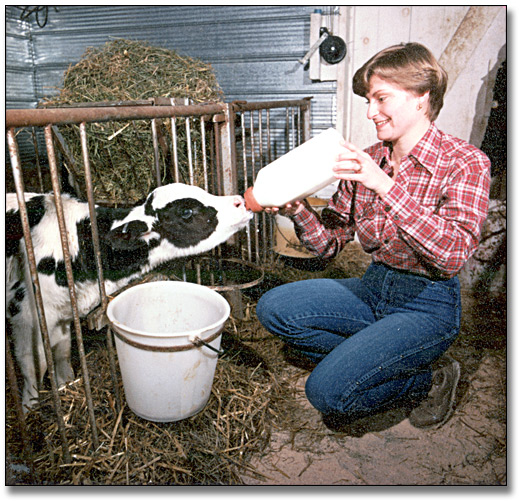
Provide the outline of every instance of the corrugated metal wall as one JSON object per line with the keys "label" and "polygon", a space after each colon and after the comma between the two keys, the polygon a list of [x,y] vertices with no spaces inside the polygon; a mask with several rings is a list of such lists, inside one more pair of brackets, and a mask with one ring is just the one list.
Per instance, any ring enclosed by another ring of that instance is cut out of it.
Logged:
{"label": "corrugated metal wall", "polygon": [[239,99],[256,101],[314,96],[312,108],[313,129],[323,129],[335,124],[336,82],[312,82],[297,61],[309,48],[310,15],[315,6],[92,6],[49,6],[47,23],[43,28],[39,27],[33,14],[25,23],[20,21],[21,8],[6,6],[6,86],[7,108],[33,108],[42,97],[53,94],[61,85],[64,71],[79,60],[87,47],[101,45],[111,38],[128,38],[147,41],[153,44],[175,50],[180,54],[201,59],[212,64],[227,101]]}

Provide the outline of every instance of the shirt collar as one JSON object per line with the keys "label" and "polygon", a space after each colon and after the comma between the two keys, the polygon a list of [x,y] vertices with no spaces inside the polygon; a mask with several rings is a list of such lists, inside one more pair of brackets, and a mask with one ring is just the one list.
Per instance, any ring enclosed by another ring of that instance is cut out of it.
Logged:
{"label": "shirt collar", "polygon": [[[440,132],[433,121],[425,134],[412,150],[408,156],[415,162],[423,166],[431,173],[436,169],[437,159],[441,141]],[[393,148],[391,142],[385,141],[383,143],[383,155],[389,164]]]}
{"label": "shirt collar", "polygon": [[409,155],[411,157],[418,163],[427,169],[432,174],[436,168],[439,154],[441,139],[440,132],[434,123],[432,123],[425,134],[412,150]]}

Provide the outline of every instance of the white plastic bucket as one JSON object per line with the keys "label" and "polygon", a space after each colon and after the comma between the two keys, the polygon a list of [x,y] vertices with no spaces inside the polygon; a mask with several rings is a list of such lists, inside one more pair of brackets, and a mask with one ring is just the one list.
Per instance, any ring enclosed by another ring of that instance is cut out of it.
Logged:
{"label": "white plastic bucket", "polygon": [[115,335],[117,352],[127,403],[135,414],[147,420],[161,422],[178,421],[196,414],[204,408],[210,396],[221,340],[221,331],[230,313],[230,307],[227,301],[216,292],[204,286],[182,282],[161,281],[142,284],[132,287],[115,297],[108,305],[107,314]]}

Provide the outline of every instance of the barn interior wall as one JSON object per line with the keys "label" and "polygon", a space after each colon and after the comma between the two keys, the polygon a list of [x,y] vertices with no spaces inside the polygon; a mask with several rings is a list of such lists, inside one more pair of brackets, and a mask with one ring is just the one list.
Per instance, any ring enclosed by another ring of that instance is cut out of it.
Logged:
{"label": "barn interior wall", "polygon": [[[348,67],[345,72],[349,78],[366,61],[380,50],[397,43],[416,42],[424,44],[431,50],[436,58],[441,59],[450,44],[458,46],[457,56],[462,56],[462,61],[444,61],[452,83],[446,94],[444,106],[436,122],[440,129],[480,147],[485,132],[493,98],[493,90],[498,69],[506,58],[507,28],[507,12],[503,6],[478,7],[462,6],[355,6],[350,8],[351,26]],[[366,119],[366,104],[364,99],[353,95],[349,83],[339,99],[339,114],[346,115],[343,134],[353,142],[364,147],[376,141],[375,131],[371,122]]]}
{"label": "barn interior wall", "polygon": [[143,41],[177,51],[181,55],[200,59],[212,65],[227,101],[239,100],[260,101],[279,99],[298,99],[308,96],[314,96],[312,113],[314,130],[327,128],[335,124],[335,82],[312,82],[298,61],[308,49],[310,18],[315,6],[87,6],[69,6],[48,7],[48,22],[41,28],[33,15],[24,22],[20,21],[21,8],[11,6],[6,9],[6,98],[8,108],[33,108],[45,96],[52,95],[60,88],[65,70],[72,64],[78,62],[88,47],[102,45],[113,38],[126,38]]}
{"label": "barn interior wall", "polygon": [[[177,51],[183,55],[201,59],[212,64],[227,101],[240,100],[258,101],[278,99],[291,99],[312,96],[312,133],[337,125],[346,137],[363,147],[375,141],[375,132],[365,117],[364,100],[352,95],[349,83],[352,72],[377,51],[391,44],[416,40],[427,45],[440,58],[469,11],[470,6],[365,6],[341,7],[340,12],[350,17],[344,37],[348,44],[348,55],[339,68],[348,67],[338,77],[346,79],[344,83],[311,81],[307,70],[297,62],[308,50],[310,43],[310,15],[318,6],[132,6],[66,5],[47,8],[47,23],[40,27],[35,14],[21,21],[22,8],[13,6],[6,6],[6,107],[11,108],[33,108],[45,96],[54,94],[60,88],[64,71],[79,60],[89,46],[99,46],[114,38],[126,38],[142,40]],[[496,71],[506,56],[506,9],[498,7],[490,12],[490,25],[473,50],[459,77],[446,96],[446,102],[437,123],[442,129],[479,145],[485,131]],[[342,88],[343,96],[336,94]]]}

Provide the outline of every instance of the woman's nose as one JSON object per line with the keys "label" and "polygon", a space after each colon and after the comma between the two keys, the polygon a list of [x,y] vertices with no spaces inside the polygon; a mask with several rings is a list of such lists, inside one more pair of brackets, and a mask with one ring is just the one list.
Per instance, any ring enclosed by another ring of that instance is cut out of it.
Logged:
{"label": "woman's nose", "polygon": [[370,101],[367,106],[367,117],[370,121],[371,120],[377,115],[378,111],[376,106],[375,103]]}

